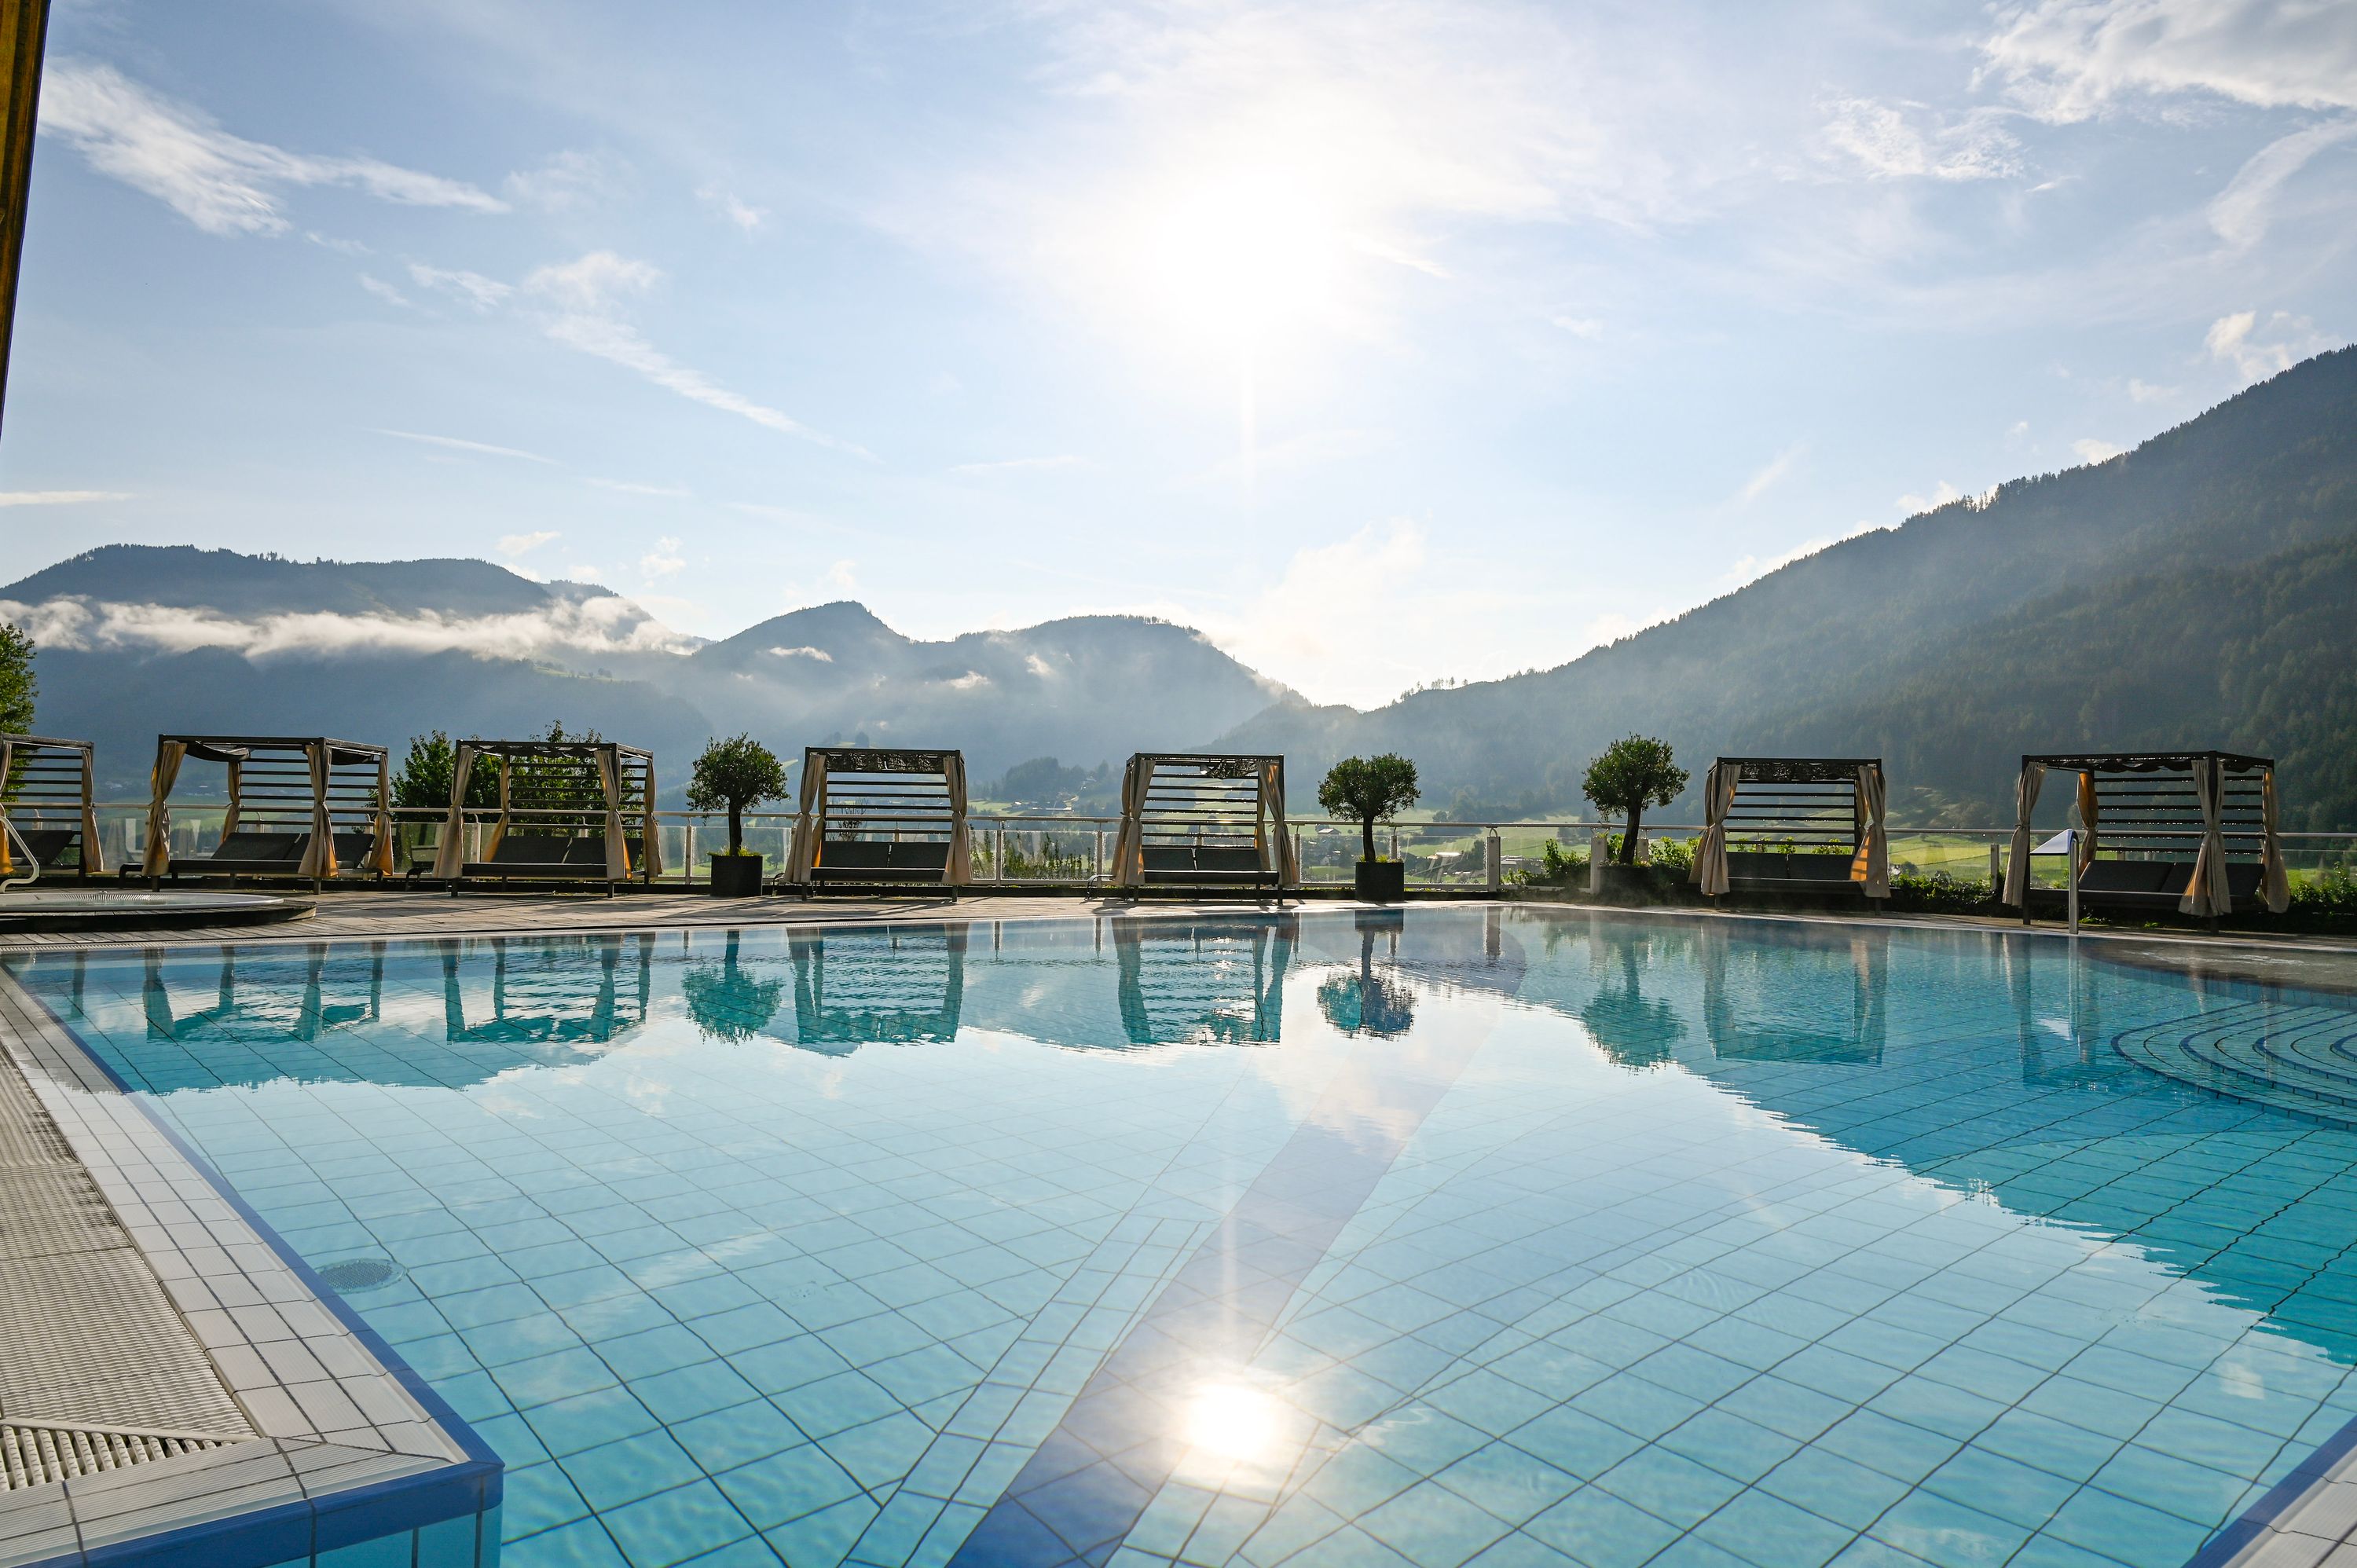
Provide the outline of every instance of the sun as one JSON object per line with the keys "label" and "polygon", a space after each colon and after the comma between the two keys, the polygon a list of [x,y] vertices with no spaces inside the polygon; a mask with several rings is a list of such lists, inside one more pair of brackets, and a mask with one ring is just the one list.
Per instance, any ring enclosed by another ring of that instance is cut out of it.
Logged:
{"label": "sun", "polygon": [[1316,190],[1307,182],[1273,169],[1244,169],[1180,186],[1155,203],[1141,237],[1146,296],[1158,325],[1180,347],[1212,349],[1226,355],[1254,359],[1327,314],[1332,303],[1344,246]]}

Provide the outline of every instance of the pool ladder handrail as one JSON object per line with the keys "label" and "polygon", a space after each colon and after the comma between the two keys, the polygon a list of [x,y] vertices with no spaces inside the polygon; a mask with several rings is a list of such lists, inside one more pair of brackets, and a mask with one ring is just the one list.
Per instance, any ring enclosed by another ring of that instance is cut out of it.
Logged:
{"label": "pool ladder handrail", "polygon": [[0,879],[0,892],[31,885],[38,880],[41,871],[40,863],[12,821],[0,811],[0,831],[4,831],[13,844],[12,858],[20,854],[30,869],[29,875]]}

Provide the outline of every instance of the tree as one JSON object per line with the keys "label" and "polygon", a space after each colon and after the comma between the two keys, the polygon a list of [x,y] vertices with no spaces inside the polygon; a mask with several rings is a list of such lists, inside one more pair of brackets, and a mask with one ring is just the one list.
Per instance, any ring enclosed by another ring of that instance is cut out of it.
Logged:
{"label": "tree", "polygon": [[1377,859],[1374,832],[1376,821],[1389,818],[1418,800],[1420,793],[1415,763],[1395,754],[1386,753],[1369,758],[1350,757],[1335,764],[1318,788],[1318,803],[1337,820],[1357,820],[1362,827],[1362,859],[1371,863]]}
{"label": "tree", "polygon": [[32,666],[38,649],[31,636],[14,624],[0,621],[0,732],[27,733],[32,729],[38,685]]}
{"label": "tree", "polygon": [[1588,766],[1582,787],[1584,796],[1603,811],[1626,813],[1626,825],[1618,858],[1621,865],[1633,865],[1642,812],[1650,805],[1667,806],[1687,787],[1688,771],[1675,765],[1671,746],[1656,738],[1631,736],[1615,742]]}
{"label": "tree", "polygon": [[727,811],[729,832],[727,854],[742,854],[742,813],[747,808],[766,800],[782,798],[788,789],[787,769],[769,749],[744,734],[735,738],[713,740],[695,762],[685,799],[693,811]]}
{"label": "tree", "polygon": [[[408,751],[393,779],[392,804],[400,809],[446,810],[450,803],[456,746],[446,733],[436,730],[410,739]],[[481,760],[471,770],[464,805],[470,809],[490,810],[498,805],[496,763]]]}

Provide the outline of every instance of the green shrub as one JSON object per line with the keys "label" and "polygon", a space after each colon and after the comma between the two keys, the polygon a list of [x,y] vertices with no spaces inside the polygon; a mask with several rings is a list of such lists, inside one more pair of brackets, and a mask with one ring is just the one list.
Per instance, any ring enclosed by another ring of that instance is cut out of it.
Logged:
{"label": "green shrub", "polygon": [[1986,913],[1996,908],[1996,889],[1988,880],[1958,878],[1942,871],[1926,874],[1898,874],[1890,878],[1891,895],[1889,905],[1893,909],[1926,913]]}

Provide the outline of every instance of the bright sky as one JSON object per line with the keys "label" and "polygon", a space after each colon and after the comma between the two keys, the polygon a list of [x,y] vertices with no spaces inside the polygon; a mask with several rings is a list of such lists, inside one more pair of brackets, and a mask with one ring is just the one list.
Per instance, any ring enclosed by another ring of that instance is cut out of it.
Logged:
{"label": "bright sky", "polygon": [[850,596],[920,636],[1114,610],[1180,619],[1316,699],[1373,703],[1419,682],[1542,667],[1722,593],[1788,557],[1958,493],[2109,454],[2357,329],[2357,6],[2328,0],[2034,0],[2029,4],[1492,5],[1456,2],[646,5],[642,0],[56,0],[0,480],[11,575],[104,542],[191,542],[350,559],[473,554],[628,592],[680,629],[719,636],[793,607]]}

